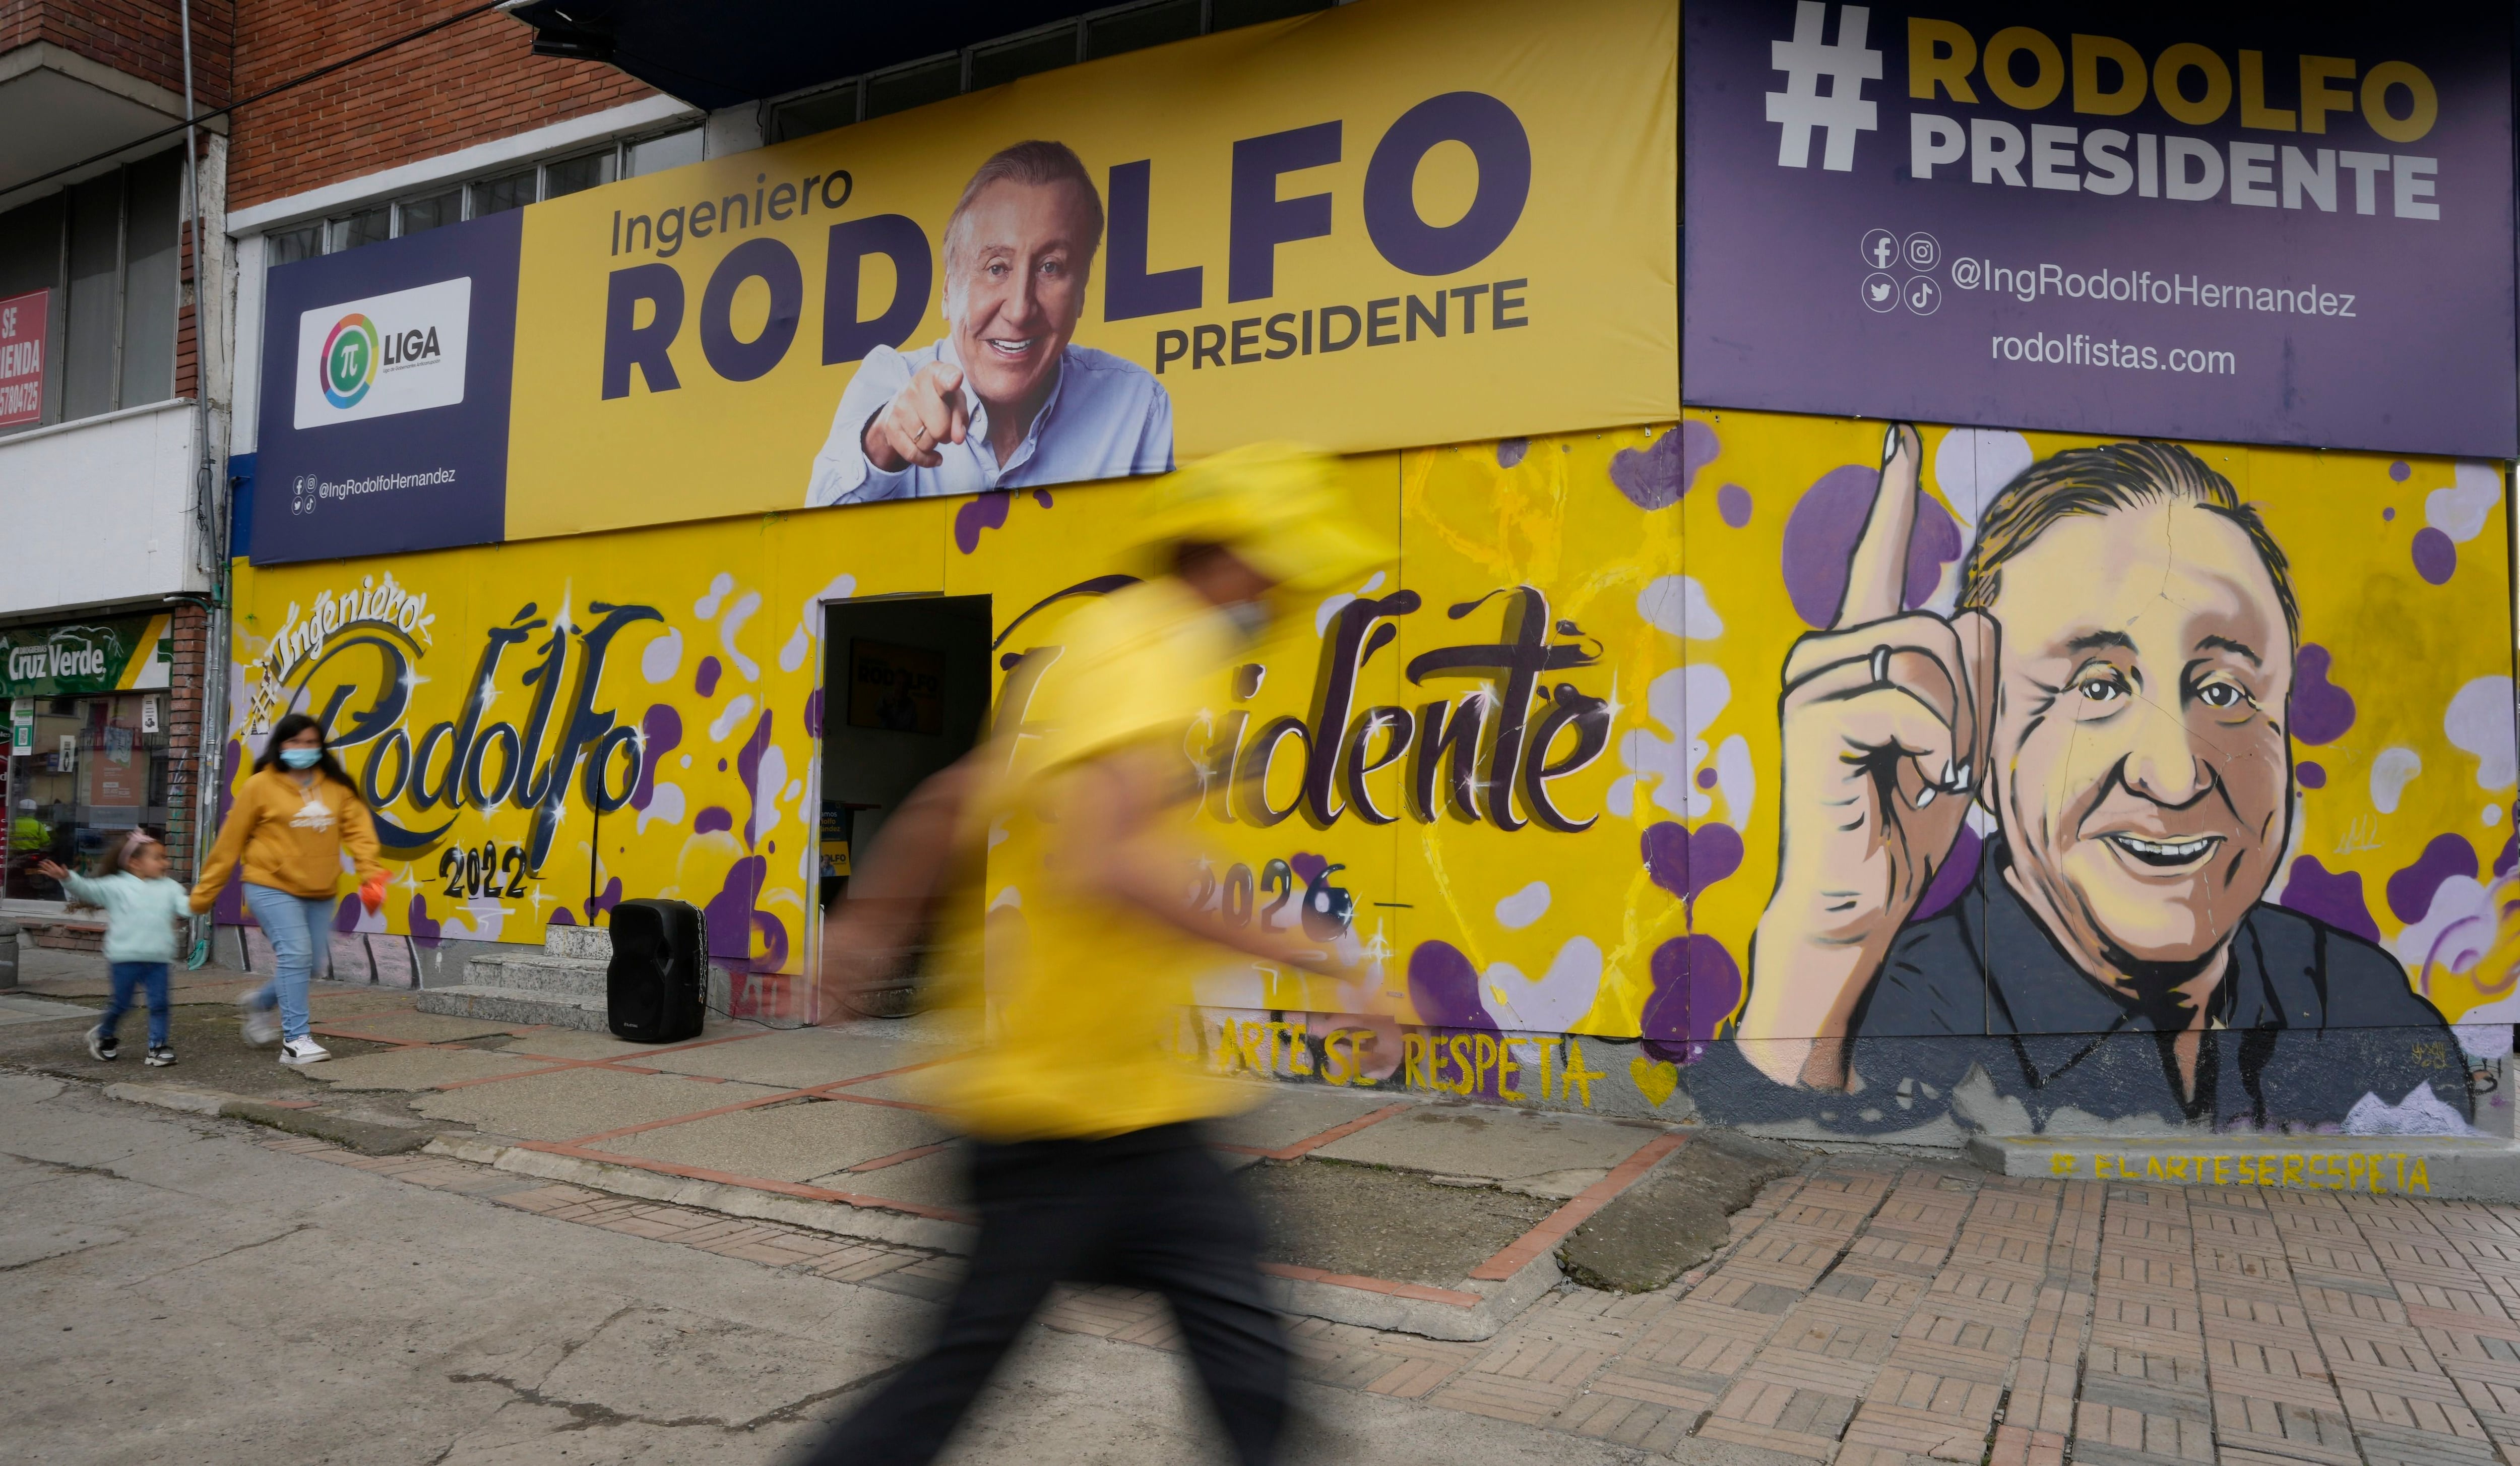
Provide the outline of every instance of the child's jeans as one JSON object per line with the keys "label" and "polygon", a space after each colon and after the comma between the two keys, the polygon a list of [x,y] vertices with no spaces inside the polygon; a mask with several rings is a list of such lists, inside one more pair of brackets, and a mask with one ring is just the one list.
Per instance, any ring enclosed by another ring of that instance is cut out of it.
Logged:
{"label": "child's jeans", "polygon": [[167,1047],[170,1036],[169,964],[158,962],[112,962],[111,968],[112,997],[99,1025],[108,1035],[116,1034],[122,1017],[134,1006],[135,990],[145,985],[149,1016],[149,1041],[151,1048]]}

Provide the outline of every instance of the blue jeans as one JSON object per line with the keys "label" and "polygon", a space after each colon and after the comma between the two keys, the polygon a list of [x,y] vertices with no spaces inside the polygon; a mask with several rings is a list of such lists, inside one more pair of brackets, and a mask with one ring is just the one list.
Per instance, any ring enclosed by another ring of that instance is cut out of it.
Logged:
{"label": "blue jeans", "polygon": [[114,962],[110,965],[112,988],[110,1001],[99,1026],[109,1035],[116,1034],[122,1018],[134,1005],[135,990],[145,985],[149,1016],[149,1043],[152,1048],[167,1046],[170,1035],[169,968],[165,962]]}
{"label": "blue jeans", "polygon": [[245,900],[274,949],[276,964],[275,979],[246,1000],[256,1009],[279,1008],[285,1039],[309,1037],[309,984],[319,947],[327,946],[336,903],[334,897],[305,898],[275,889],[247,882],[243,888]]}

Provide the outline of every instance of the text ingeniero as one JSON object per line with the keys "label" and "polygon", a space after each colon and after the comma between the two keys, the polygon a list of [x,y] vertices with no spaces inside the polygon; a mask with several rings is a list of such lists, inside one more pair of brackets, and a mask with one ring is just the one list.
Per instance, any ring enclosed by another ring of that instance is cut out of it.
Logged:
{"label": "text ingeniero", "polygon": [[[1359,202],[1366,236],[1384,263],[1418,278],[1456,277],[1488,259],[1512,235],[1528,205],[1533,170],[1528,133],[1508,104],[1485,93],[1458,90],[1419,101],[1385,128],[1369,156]],[[673,354],[689,314],[685,275],[675,259],[690,240],[757,230],[837,209],[854,192],[853,176],[843,170],[773,182],[760,172],[752,188],[650,213],[612,215],[609,251],[615,256],[646,252],[653,258],[611,270],[606,290],[601,397],[627,397],[635,373],[651,393],[678,389],[682,378]],[[907,342],[926,317],[937,285],[938,253],[925,226],[905,214],[881,213],[835,220],[825,230],[821,363],[837,366]],[[1279,250],[1333,234],[1332,195],[1325,192],[1281,198],[1281,177],[1341,161],[1345,124],[1335,119],[1232,142],[1225,278],[1228,303],[1274,298]],[[696,328],[702,359],[723,380],[745,383],[764,376],[787,358],[805,316],[805,269],[789,244],[775,232],[752,234],[717,258],[701,288]],[[1199,263],[1156,269],[1149,259],[1149,224],[1155,205],[1153,161],[1113,164],[1106,173],[1106,240],[1101,269],[1105,322],[1202,309],[1210,273]],[[1476,188],[1461,216],[1437,223],[1421,214],[1415,189],[1419,164],[1430,152],[1452,143],[1467,149],[1476,165]],[[1491,330],[1519,326],[1519,279],[1463,288],[1496,293],[1484,302]],[[1368,344],[1385,344],[1372,318],[1379,310],[1415,339],[1394,297],[1357,307],[1328,306],[1325,317],[1362,316]],[[756,279],[767,290],[768,309],[754,335],[740,336],[734,319],[737,295]],[[879,257],[889,267],[891,298],[879,303],[862,297],[867,263]],[[1181,333],[1184,354],[1233,339],[1227,327],[1206,326]],[[1458,296],[1465,318],[1474,304],[1461,290],[1436,295],[1432,310]]]}

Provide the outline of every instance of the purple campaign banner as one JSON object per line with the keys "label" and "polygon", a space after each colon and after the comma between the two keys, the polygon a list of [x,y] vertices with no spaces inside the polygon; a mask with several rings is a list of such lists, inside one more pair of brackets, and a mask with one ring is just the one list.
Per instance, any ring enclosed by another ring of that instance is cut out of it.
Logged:
{"label": "purple campaign banner", "polygon": [[2280,9],[1938,5],[1921,13],[1813,0],[1688,0],[1684,395],[1688,403],[2032,429],[2508,458],[2520,455],[2515,391],[2511,11],[2460,6]]}

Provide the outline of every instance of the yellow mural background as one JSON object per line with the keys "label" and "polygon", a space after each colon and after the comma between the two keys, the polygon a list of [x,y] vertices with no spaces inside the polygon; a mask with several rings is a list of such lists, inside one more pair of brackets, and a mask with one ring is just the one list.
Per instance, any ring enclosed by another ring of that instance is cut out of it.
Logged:
{"label": "yellow mural background", "polygon": [[[1608,739],[1599,755],[1548,789],[1581,834],[1409,814],[1377,827],[1349,812],[1323,828],[1299,811],[1271,826],[1206,817],[1214,869],[1327,862],[1355,900],[1355,930],[1418,1023],[1635,1037],[1657,985],[1656,953],[1683,939],[1713,940],[1738,968],[1775,873],[1778,668],[1803,624],[1780,573],[1786,523],[1806,490],[1835,470],[1878,462],[1879,423],[1692,411],[1688,423],[1355,456],[1343,470],[1356,510],[1401,545],[1399,564],[1330,599],[1289,605],[1255,693],[1210,720],[1307,715],[1340,601],[1408,590],[1420,602],[1362,664],[1354,708],[1455,703],[1492,678],[1405,676],[1413,657],[1501,638],[1507,591],[1525,586],[1548,598],[1549,639],[1591,660],[1545,676],[1610,705]],[[812,839],[821,756],[807,719],[823,674],[821,604],[854,597],[989,594],[1002,656],[1056,642],[1066,602],[1007,630],[1027,610],[1087,578],[1130,570],[1135,485],[1111,484],[707,523],[313,567],[237,569],[238,736],[251,751],[258,666],[326,602],[383,582],[427,599],[403,727],[411,738],[461,711],[486,639],[528,606],[583,629],[623,604],[655,608],[615,635],[593,705],[628,727],[679,729],[672,741],[643,733],[653,798],[595,818],[575,783],[549,857],[518,897],[447,894],[444,850],[526,842],[532,815],[513,805],[461,812],[437,846],[398,861],[387,906],[368,930],[534,942],[559,909],[586,921],[590,892],[719,902],[744,861],[762,862],[740,944],[716,938],[748,1011],[807,1017]],[[2408,931],[2382,893],[2442,835],[2466,839],[2491,889],[2514,788],[2480,784],[2481,759],[2448,741],[2444,707],[2465,685],[2510,674],[2508,531],[2498,479],[2444,585],[2418,575],[2408,547],[2461,469],[2440,461],[2307,452],[2194,445],[2259,506],[2295,567],[2307,641],[2325,646],[2359,711],[2344,736],[2295,755],[2327,770],[2324,786],[2301,791],[2296,854],[2357,879],[2385,944]],[[1963,520],[1995,485],[1955,482],[1962,459],[1987,470],[2093,439],[1926,429],[1926,491]],[[1218,1011],[1301,1016],[1339,1005],[1316,980],[1225,970],[1201,993]],[[1688,828],[1703,852],[1719,823],[1741,836],[1739,865],[1703,885],[1691,906],[1644,852],[1661,826]],[[372,703],[385,664],[355,645],[287,693],[319,708],[345,686],[345,716]],[[2511,963],[2501,954],[2422,980],[2452,1020],[2508,997]],[[523,721],[538,636],[511,650],[492,681],[488,719]],[[2391,747],[2421,758],[2393,812],[2374,807],[2369,761]],[[1414,756],[1367,777],[1376,805],[1406,811]],[[1299,750],[1289,739],[1262,787],[1282,809],[1300,785]],[[1411,982],[1439,943],[1463,981],[1446,991]],[[403,801],[383,812],[412,829],[442,820]],[[1650,1095],[1671,1067],[1637,1058],[1636,1082]],[[1724,1013],[1694,1011],[1686,1033],[1710,1034]],[[1678,600],[1685,574],[1710,618]],[[321,646],[365,634],[338,625]]]}

